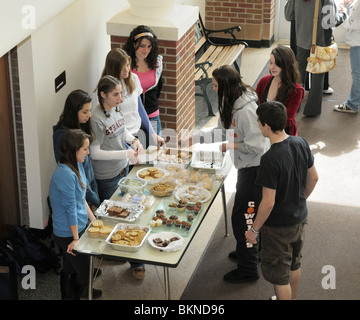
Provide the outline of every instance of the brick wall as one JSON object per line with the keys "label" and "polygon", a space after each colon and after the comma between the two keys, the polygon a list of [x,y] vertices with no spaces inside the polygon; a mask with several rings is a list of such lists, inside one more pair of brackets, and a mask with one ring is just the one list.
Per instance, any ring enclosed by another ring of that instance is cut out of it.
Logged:
{"label": "brick wall", "polygon": [[[169,147],[176,147],[178,138],[182,129],[187,129],[192,130],[195,126],[195,78],[194,80],[195,50],[194,46],[195,40],[195,33],[194,28],[190,28],[178,41],[159,40],[160,53],[163,57],[163,85],[159,102],[160,112],[160,116],[162,124],[164,138],[169,137]],[[111,36],[111,48],[122,48],[128,37],[116,36]]]}
{"label": "brick wall", "polygon": [[207,0],[206,2],[205,9],[206,17],[204,18],[206,27],[210,29],[221,29],[237,25],[241,26],[242,30],[237,35],[238,38],[246,41],[251,45],[256,46],[269,46],[273,41],[275,17],[275,0]]}

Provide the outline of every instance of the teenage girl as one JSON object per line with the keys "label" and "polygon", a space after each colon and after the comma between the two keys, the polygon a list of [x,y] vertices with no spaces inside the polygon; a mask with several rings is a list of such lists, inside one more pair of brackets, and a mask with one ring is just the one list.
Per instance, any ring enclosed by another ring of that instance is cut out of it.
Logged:
{"label": "teenage girl", "polygon": [[[75,299],[86,298],[88,291],[89,269],[89,257],[85,255],[75,255],[73,251],[85,229],[89,220],[91,221],[95,219],[93,214],[85,199],[87,185],[87,181],[84,169],[82,165],[89,153],[90,136],[80,129],[69,129],[63,134],[59,144],[59,162],[57,167],[52,176],[49,191],[50,202],[53,210],[53,226],[54,240],[62,250],[63,254],[63,267],[60,278],[60,286],[62,294],[62,299]],[[101,291],[93,288],[93,298],[101,297]]]}
{"label": "teenage girl", "polygon": [[228,130],[229,141],[221,144],[220,149],[223,153],[230,149],[230,153],[233,163],[237,170],[237,180],[234,204],[232,215],[232,223],[234,235],[236,239],[236,250],[229,253],[229,257],[237,262],[237,268],[225,274],[224,279],[229,282],[237,283],[254,281],[260,278],[257,267],[258,263],[258,245],[250,245],[247,243],[244,235],[246,230],[251,227],[252,223],[255,218],[258,206],[261,199],[261,188],[254,184],[255,179],[259,168],[261,156],[268,150],[270,145],[268,139],[263,137],[258,125],[256,112],[257,106],[257,95],[251,87],[243,83],[239,74],[233,66],[225,65],[214,70],[212,75],[213,89],[217,92],[220,121],[223,128]]}
{"label": "teenage girl", "polygon": [[[139,164],[138,154],[143,151],[143,147],[137,138],[132,135],[125,127],[125,120],[119,105],[122,100],[122,89],[120,81],[116,78],[108,75],[101,78],[97,87],[97,92],[99,104],[92,110],[91,124],[95,135],[95,139],[91,146],[91,158],[93,162],[93,167],[98,186],[99,194],[101,201],[110,198],[116,190],[120,179],[128,174],[128,169],[129,161],[133,164]],[[126,144],[131,145],[133,148],[127,148]]]}
{"label": "teenage girl", "polygon": [[149,137],[151,136],[153,142],[158,146],[165,146],[165,142],[163,138],[158,135],[154,130],[151,124],[147,113],[144,107],[141,97],[143,90],[139,79],[137,75],[131,72],[131,58],[124,50],[117,48],[113,48],[108,54],[106,58],[105,65],[102,75],[110,75],[121,80],[122,90],[122,101],[119,105],[125,118],[125,124],[130,133],[139,138],[140,142],[146,147],[150,144]]}
{"label": "teenage girl", "polygon": [[162,82],[163,58],[159,53],[157,36],[154,33],[148,26],[140,25],[131,32],[124,48],[131,58],[131,70],[139,77],[143,91],[142,99],[147,113],[150,120],[156,133],[160,136],[161,128],[159,105],[158,101],[162,87]]}
{"label": "teenage girl", "polygon": [[278,101],[283,103],[287,111],[287,122],[285,128],[285,132],[290,135],[297,135],[297,125],[295,119],[296,115],[304,96],[304,88],[300,85],[301,79],[297,64],[295,55],[292,49],[283,45],[279,45],[273,49],[270,55],[270,63],[269,68],[270,74],[261,78],[257,86],[256,90],[258,97],[258,105],[267,101]]}
{"label": "teenage girl", "polygon": [[[90,144],[94,139],[91,124],[89,120],[91,116],[91,103],[92,99],[88,93],[82,90],[73,90],[68,96],[65,102],[64,108],[57,124],[53,128],[53,145],[56,162],[58,163],[60,159],[60,152],[59,148],[61,137],[68,129],[81,129],[89,136]],[[93,170],[90,156],[88,155],[83,163],[81,164],[84,168],[88,184],[86,192],[86,199],[89,204],[98,207],[100,204],[100,200],[98,194],[98,189]]]}
{"label": "teenage girl", "polygon": [[[129,170],[129,162],[134,165],[141,163],[137,156],[143,151],[143,147],[139,140],[128,131],[125,125],[125,119],[119,106],[122,101],[122,88],[120,80],[110,75],[106,75],[100,79],[97,88],[97,92],[99,105],[94,108],[91,120],[96,139],[91,146],[91,154],[95,176],[98,184],[100,200],[109,199],[117,189],[119,180],[128,174]],[[145,269],[143,264],[137,264],[131,263],[132,275],[137,279],[143,279],[145,275]],[[127,145],[132,145],[128,149]]]}

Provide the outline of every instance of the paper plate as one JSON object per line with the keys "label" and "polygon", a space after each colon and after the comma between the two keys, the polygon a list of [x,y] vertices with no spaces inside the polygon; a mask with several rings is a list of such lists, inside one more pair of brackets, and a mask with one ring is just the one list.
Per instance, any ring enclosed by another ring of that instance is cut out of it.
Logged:
{"label": "paper plate", "polygon": [[[157,232],[159,233],[154,233],[149,236],[148,239],[149,244],[154,248],[165,252],[177,251],[181,249],[183,245],[184,239],[178,234],[174,232]],[[176,237],[180,240],[172,241],[165,247],[159,246],[154,242],[154,239],[161,239],[162,241],[166,240],[171,241],[169,240]]]}

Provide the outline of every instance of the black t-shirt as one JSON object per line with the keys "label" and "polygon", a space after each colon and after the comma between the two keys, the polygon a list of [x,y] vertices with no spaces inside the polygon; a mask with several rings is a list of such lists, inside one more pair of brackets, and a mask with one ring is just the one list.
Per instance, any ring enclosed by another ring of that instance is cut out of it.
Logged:
{"label": "black t-shirt", "polygon": [[308,169],[314,165],[314,158],[311,152],[308,144],[302,137],[290,136],[282,142],[272,144],[270,149],[262,156],[260,164],[260,170],[255,183],[258,185],[272,189],[276,189],[275,204],[273,209],[265,224],[271,226],[277,226],[277,227],[294,225],[304,220],[307,216],[308,211],[306,205],[305,193],[307,174]]}

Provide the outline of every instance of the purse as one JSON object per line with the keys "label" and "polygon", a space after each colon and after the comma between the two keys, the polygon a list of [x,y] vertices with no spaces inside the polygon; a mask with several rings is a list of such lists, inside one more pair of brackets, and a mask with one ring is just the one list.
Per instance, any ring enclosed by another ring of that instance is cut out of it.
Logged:
{"label": "purse", "polygon": [[336,43],[334,42],[329,46],[325,47],[317,46],[316,44],[317,28],[318,22],[319,0],[316,0],[315,7],[313,25],[312,43],[312,47],[310,51],[310,57],[307,58],[308,63],[307,64],[306,71],[310,73],[316,74],[325,73],[333,69],[336,65],[336,58],[338,54],[338,48]]}

